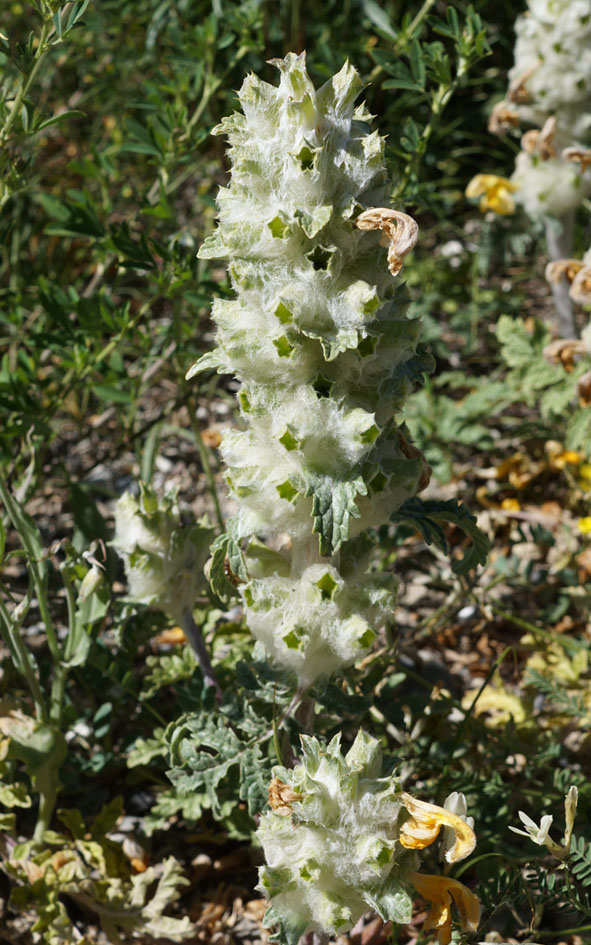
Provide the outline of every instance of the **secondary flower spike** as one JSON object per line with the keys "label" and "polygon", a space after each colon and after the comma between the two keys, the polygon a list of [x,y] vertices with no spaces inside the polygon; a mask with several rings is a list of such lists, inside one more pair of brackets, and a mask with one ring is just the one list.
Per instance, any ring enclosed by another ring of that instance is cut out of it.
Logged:
{"label": "secondary flower spike", "polygon": [[[304,53],[273,61],[281,76],[278,87],[248,75],[238,95],[244,113],[225,118],[214,133],[228,135],[231,180],[218,194],[219,224],[198,252],[201,258],[227,258],[235,299],[217,299],[211,313],[217,327],[217,347],[197,362],[189,375],[210,367],[238,378],[241,427],[225,432],[221,446],[229,488],[238,508],[217,548],[229,548],[226,561],[235,579],[250,629],[274,663],[294,672],[302,689],[366,654],[381,626],[392,617],[396,591],[392,576],[369,568],[366,530],[384,525],[403,503],[426,486],[430,474],[422,454],[410,444],[397,416],[415,382],[432,366],[431,357],[417,350],[420,323],[407,317],[408,296],[398,274],[419,233],[416,222],[405,213],[384,206],[389,191],[384,164],[384,140],[370,127],[372,118],[364,106],[354,104],[362,88],[358,73],[348,63],[317,91],[307,74]],[[218,556],[212,574],[224,571]]]}
{"label": "secondary flower spike", "polygon": [[[295,945],[303,933],[336,934],[347,932],[369,908],[377,912],[383,920],[403,924],[412,918],[412,888],[433,903],[427,928],[437,928],[441,943],[449,943],[452,925],[451,902],[456,903],[462,929],[473,929],[478,925],[479,901],[464,885],[448,877],[418,873],[419,857],[414,850],[423,848],[435,840],[441,826],[451,826],[457,839],[449,862],[457,862],[474,848],[474,835],[468,824],[454,813],[418,800],[402,790],[395,776],[382,777],[382,759],[379,742],[361,730],[347,753],[343,755],[338,735],[327,746],[310,737],[303,736],[301,761],[291,770],[276,767],[269,791],[271,811],[262,816],[257,833],[268,863],[260,870],[260,887],[270,900],[264,924],[278,927],[275,939],[284,945]],[[407,842],[423,827],[430,832],[417,842]]]}

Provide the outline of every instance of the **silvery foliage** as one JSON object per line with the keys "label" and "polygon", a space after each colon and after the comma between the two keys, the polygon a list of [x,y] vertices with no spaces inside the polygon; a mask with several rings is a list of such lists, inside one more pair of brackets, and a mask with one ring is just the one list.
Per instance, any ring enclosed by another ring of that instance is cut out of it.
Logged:
{"label": "silvery foliage", "polygon": [[260,869],[260,888],[270,899],[264,925],[276,924],[279,930],[276,937],[279,942],[294,942],[307,930],[333,934],[348,931],[368,909],[376,910],[383,918],[402,923],[410,921],[412,914],[412,874],[418,863],[418,855],[399,843],[399,831],[407,816],[401,797],[401,786],[394,777],[381,777],[382,759],[378,741],[361,731],[349,751],[343,756],[338,735],[325,747],[314,738],[302,736],[302,762],[290,770],[276,767],[273,772],[281,785],[281,796],[275,801],[275,808],[261,818],[257,834],[263,848],[267,865]]}
{"label": "silvery foliage", "polygon": [[204,591],[203,568],[209,552],[209,545],[215,532],[207,524],[199,523],[186,527],[181,526],[178,505],[173,495],[159,501],[151,490],[143,487],[138,499],[127,493],[120,497],[115,506],[115,537],[112,543],[124,562],[130,598],[138,602],[156,606],[177,623],[183,624],[187,613],[191,613],[197,594]]}
{"label": "silvery foliage", "polygon": [[[278,88],[250,74],[238,94],[243,112],[224,119],[214,133],[228,135],[232,181],[218,192],[219,226],[200,248],[200,258],[230,258],[229,275],[237,298],[215,300],[212,316],[217,326],[217,348],[200,360],[188,374],[211,367],[239,378],[242,427],[224,433],[221,450],[228,468],[227,482],[239,508],[217,550],[227,551],[251,631],[278,665],[295,671],[303,687],[366,654],[378,628],[392,612],[396,590],[390,575],[368,573],[365,559],[351,549],[354,538],[383,523],[427,481],[424,458],[407,441],[395,418],[421,371],[431,366],[428,355],[416,356],[420,323],[407,318],[407,293],[388,271],[379,233],[363,233],[353,222],[364,209],[381,205],[387,192],[383,138],[370,128],[371,116],[363,105],[354,106],[362,85],[358,73],[348,64],[316,92],[306,71],[305,55],[273,60],[281,75]],[[213,578],[221,560],[214,555]]]}
{"label": "silvery foliage", "polygon": [[589,142],[591,138],[591,0],[529,0],[527,12],[516,20],[515,63],[509,74],[509,95],[520,121],[542,128],[551,117],[556,123],[549,152],[523,151],[518,155],[512,180],[520,186],[516,198],[530,216],[548,215],[560,218],[578,206],[591,191],[591,171],[562,158],[562,151],[568,147]]}

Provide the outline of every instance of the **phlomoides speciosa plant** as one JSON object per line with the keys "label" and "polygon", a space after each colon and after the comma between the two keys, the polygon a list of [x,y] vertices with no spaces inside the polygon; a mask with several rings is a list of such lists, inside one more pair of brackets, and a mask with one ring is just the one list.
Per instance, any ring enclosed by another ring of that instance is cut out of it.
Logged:
{"label": "phlomoides speciosa plant", "polygon": [[476,930],[480,915],[479,901],[465,885],[449,876],[420,872],[418,852],[440,839],[439,858],[450,867],[471,853],[475,845],[475,836],[466,812],[464,795],[450,795],[444,808],[416,799],[404,791],[395,776],[382,776],[382,756],[378,742],[361,730],[346,755],[342,754],[338,735],[325,747],[314,738],[302,736],[301,761],[291,771],[277,766],[269,791],[271,810],[262,817],[257,833],[268,863],[260,869],[260,888],[270,900],[264,924],[278,926],[274,939],[285,945],[295,945],[301,936],[312,933],[322,942],[328,935],[347,932],[368,909],[375,910],[385,922],[408,923],[412,916],[412,896],[414,891],[432,904],[425,922],[425,931],[436,930],[440,945],[451,942],[453,903],[464,931]]}
{"label": "phlomoides speciosa plant", "polygon": [[[194,364],[188,376],[209,368],[238,378],[241,426],[223,434],[221,448],[236,512],[212,547],[209,575],[213,591],[223,600],[239,595],[248,626],[273,663],[295,675],[297,701],[317,681],[364,656],[393,612],[396,588],[391,575],[371,568],[370,531],[391,521],[411,520],[427,540],[446,547],[440,521],[453,520],[469,533],[473,545],[453,570],[465,570],[485,560],[487,545],[468,512],[456,503],[421,502],[416,495],[428,485],[430,470],[397,418],[406,398],[433,361],[418,345],[419,323],[407,316],[408,296],[398,277],[405,257],[417,242],[418,226],[406,213],[388,208],[383,138],[371,130],[368,110],[354,104],[362,86],[357,72],[347,64],[317,92],[307,73],[304,53],[273,61],[281,76],[277,87],[249,75],[238,94],[243,112],[224,119],[215,132],[230,138],[231,181],[218,195],[219,225],[199,250],[200,258],[227,258],[235,299],[217,299],[212,315],[217,327],[217,347]],[[272,809],[261,820],[258,834],[268,862],[261,872],[261,887],[271,900],[266,922],[278,927],[277,939],[285,945],[295,945],[301,935],[324,936],[350,929],[368,908],[397,923],[410,920],[412,889],[433,903],[427,923],[445,944],[451,940],[452,902],[458,908],[463,929],[475,929],[480,912],[477,899],[456,879],[419,873],[416,852],[434,841],[442,825],[450,830],[442,852],[450,864],[471,853],[475,840],[471,828],[460,814],[415,800],[391,777],[382,778],[379,744],[361,731],[347,755],[341,753],[340,736],[324,747],[312,737],[303,738],[301,763],[292,770],[276,768],[269,795]]]}
{"label": "phlomoides speciosa plant", "polygon": [[[551,261],[571,256],[575,210],[591,192],[591,164],[587,147],[591,140],[591,0],[528,0],[528,10],[516,20],[515,63],[510,71],[507,98],[493,107],[489,125],[490,130],[497,134],[529,126],[521,138],[521,150],[517,156],[514,172],[510,180],[491,174],[479,174],[469,184],[467,196],[481,196],[481,207],[505,214],[512,212],[519,203],[530,217],[544,219],[548,251]],[[551,281],[558,316],[557,327],[562,336],[571,337],[574,333],[572,300],[576,300],[563,278]]]}
{"label": "phlomoides speciosa plant", "polygon": [[[388,196],[383,139],[370,127],[371,117],[363,105],[354,105],[362,85],[356,70],[347,64],[317,92],[307,74],[304,53],[273,62],[281,74],[278,88],[250,75],[238,94],[243,111],[224,119],[214,133],[228,135],[232,181],[218,193],[219,224],[198,252],[201,258],[229,258],[230,279],[237,298],[215,300],[212,316],[217,326],[217,347],[194,364],[188,377],[208,368],[235,375],[240,382],[239,402],[242,427],[223,434],[221,450],[237,512],[214,545],[209,580],[220,597],[240,596],[249,628],[275,664],[296,674],[300,691],[367,653],[379,628],[392,614],[396,589],[390,574],[368,570],[368,531],[398,516],[422,519],[415,497],[429,482],[429,468],[396,418],[414,384],[431,365],[432,358],[418,348],[419,322],[407,316],[408,293],[397,277],[406,253],[415,245],[419,228],[409,215],[382,207]],[[433,520],[426,540],[444,539],[440,526]],[[474,522],[461,508],[465,528]]]}

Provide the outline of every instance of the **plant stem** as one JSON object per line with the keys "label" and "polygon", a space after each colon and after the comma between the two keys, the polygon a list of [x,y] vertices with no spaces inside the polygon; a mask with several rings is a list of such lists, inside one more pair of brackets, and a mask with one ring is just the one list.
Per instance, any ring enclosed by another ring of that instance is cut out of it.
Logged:
{"label": "plant stem", "polygon": [[204,677],[206,684],[214,688],[216,696],[216,701],[221,702],[223,695],[221,689],[218,683],[200,630],[197,626],[189,609],[185,609],[182,616],[182,628],[196,656]]}
{"label": "plant stem", "polygon": [[47,721],[48,717],[47,707],[36,674],[36,667],[33,657],[24,644],[20,634],[20,625],[8,612],[3,602],[0,599],[0,634],[11,654],[12,660],[15,667],[25,679],[29,688],[35,707],[36,715],[39,721]]}
{"label": "plant stem", "polygon": [[57,795],[57,789],[52,781],[52,787],[45,790],[40,790],[39,797],[39,807],[36,825],[33,836],[34,842],[38,844],[42,842],[44,834],[49,827],[55,806]]}
{"label": "plant stem", "polygon": [[49,648],[55,666],[61,661],[61,651],[49,609],[46,590],[45,562],[42,573],[40,566],[43,549],[36,528],[12,496],[5,482],[0,475],[0,495],[13,526],[18,533],[27,556],[29,568],[36,594],[40,615],[45,627]]}
{"label": "plant stem", "polygon": [[[575,215],[574,211],[570,211],[557,221],[548,220],[545,226],[546,240],[549,258],[553,260],[568,258],[572,255]],[[560,338],[576,338],[576,328],[573,304],[569,295],[569,286],[563,277],[558,283],[552,282],[552,289],[556,310],[556,318],[552,320]]]}
{"label": "plant stem", "polygon": [[188,397],[188,407],[196,445],[200,461],[214,508],[214,513],[219,530],[223,533],[225,530],[225,524],[219,501],[215,480],[209,458],[208,450],[203,440],[193,403]]}
{"label": "plant stem", "polygon": [[3,145],[7,139],[25,98],[35,78],[40,66],[48,51],[47,39],[50,32],[51,25],[50,20],[46,20],[43,24],[39,39],[39,43],[33,64],[30,72],[24,75],[21,84],[9,113],[3,127],[0,131],[0,145]]}

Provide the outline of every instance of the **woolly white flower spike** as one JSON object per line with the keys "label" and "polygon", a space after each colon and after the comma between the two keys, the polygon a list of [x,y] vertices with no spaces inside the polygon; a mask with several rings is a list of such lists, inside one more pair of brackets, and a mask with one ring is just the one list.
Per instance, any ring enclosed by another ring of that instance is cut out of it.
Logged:
{"label": "woolly white flower spike", "polygon": [[178,508],[175,497],[171,495],[160,501],[150,489],[142,485],[140,496],[136,499],[129,492],[120,497],[115,506],[115,537],[112,543],[123,559],[131,597],[138,602],[155,605],[178,623],[182,622],[183,612],[193,607],[197,594],[204,589],[203,569],[214,532],[208,525],[201,523],[186,528],[181,526]]}
{"label": "woolly white flower spike", "polygon": [[[230,186],[219,190],[219,226],[200,248],[200,258],[230,258],[229,274],[237,298],[214,302],[217,348],[199,361],[188,375],[207,368],[234,374],[240,382],[239,402],[243,426],[224,433],[221,448],[237,512],[214,552],[213,576],[223,573],[223,556],[227,553],[251,631],[275,663],[297,674],[299,686],[306,686],[363,656],[394,608],[395,588],[391,577],[369,572],[366,559],[351,542],[370,528],[386,523],[405,501],[426,486],[429,474],[423,455],[409,445],[395,419],[415,381],[433,363],[417,351],[419,324],[406,316],[407,296],[403,286],[392,280],[417,238],[417,223],[399,211],[369,208],[382,204],[387,194],[383,139],[370,129],[371,115],[354,101],[362,88],[358,74],[349,64],[317,91],[307,75],[304,55],[272,61],[281,74],[278,87],[249,75],[238,95],[244,112],[225,119],[215,132],[228,134],[232,167]],[[388,244],[387,254],[370,231],[382,228]]]}
{"label": "woolly white flower spike", "polygon": [[[407,923],[412,915],[411,887],[415,887],[422,895],[436,889],[431,901],[441,901],[448,893],[441,893],[435,882],[440,879],[460,908],[464,928],[477,920],[477,901],[464,886],[446,877],[424,877],[416,873],[418,858],[405,842],[409,804],[422,804],[401,791],[395,776],[381,777],[382,760],[379,742],[360,730],[350,750],[343,756],[338,735],[326,747],[314,738],[302,736],[302,759],[292,771],[276,767],[269,793],[272,810],[262,816],[257,834],[263,848],[267,865],[260,870],[260,887],[270,900],[265,919],[266,926],[279,926],[275,939],[285,945],[295,945],[303,933],[336,934],[348,931],[368,908],[374,909],[386,922]],[[456,815],[430,805],[422,805],[447,816],[444,822],[458,828],[456,821],[467,827]],[[436,832],[418,846],[422,847],[436,837]],[[451,929],[451,916],[448,908],[445,920]]]}
{"label": "woolly white flower spike", "polygon": [[569,212],[576,209],[591,191],[591,173],[582,174],[576,166],[559,156],[552,156],[548,151],[544,152],[549,156],[542,159],[538,153],[523,150],[517,155],[514,172],[511,179],[517,190],[517,200],[531,217],[554,217],[559,219]]}
{"label": "woolly white flower spike", "polygon": [[193,610],[197,595],[205,591],[206,585],[203,571],[215,531],[204,520],[187,527],[181,526],[179,511],[174,493],[160,501],[150,488],[141,483],[139,499],[126,492],[115,504],[115,536],[112,544],[123,559],[129,587],[129,597],[137,602],[156,606],[181,627],[199,662],[206,683],[214,687],[219,699],[221,695],[201,633],[193,619]]}
{"label": "woolly white flower spike", "polygon": [[522,120],[541,127],[549,116],[555,115],[560,128],[572,138],[584,137],[591,129],[591,0],[529,0],[527,13],[517,18],[515,26],[516,40],[514,65],[509,74],[510,85],[508,98],[516,105]]}

